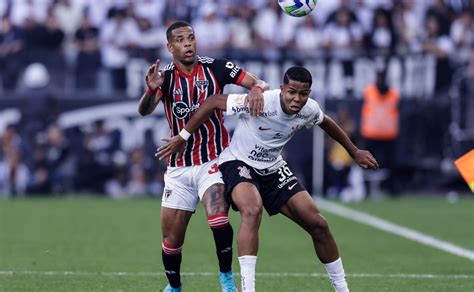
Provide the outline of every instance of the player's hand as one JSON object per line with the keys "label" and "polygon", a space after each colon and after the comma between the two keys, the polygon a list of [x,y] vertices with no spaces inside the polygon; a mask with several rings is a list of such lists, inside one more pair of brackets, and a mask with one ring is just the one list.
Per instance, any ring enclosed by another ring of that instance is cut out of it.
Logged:
{"label": "player's hand", "polygon": [[151,65],[145,78],[147,87],[151,90],[154,91],[162,85],[164,81],[164,72],[161,70],[159,70],[159,65],[160,61],[161,60],[157,59],[155,64]]}
{"label": "player's hand", "polygon": [[263,93],[261,89],[255,86],[253,86],[249,92],[246,97],[245,105],[249,107],[250,113],[253,116],[258,116],[263,110],[264,102]]}
{"label": "player's hand", "polygon": [[365,169],[369,168],[374,169],[378,169],[379,165],[377,161],[369,151],[365,150],[357,150],[354,155],[354,159],[358,165]]}
{"label": "player's hand", "polygon": [[170,138],[162,138],[162,142],[163,141],[169,142],[168,143],[156,149],[155,157],[157,157],[161,160],[165,159],[169,156],[175,153],[183,153],[185,149],[186,141],[181,136],[177,135]]}

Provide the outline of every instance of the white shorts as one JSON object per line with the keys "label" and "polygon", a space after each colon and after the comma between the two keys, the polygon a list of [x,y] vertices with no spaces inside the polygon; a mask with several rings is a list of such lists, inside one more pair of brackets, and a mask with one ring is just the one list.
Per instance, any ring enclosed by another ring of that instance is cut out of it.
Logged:
{"label": "white shorts", "polygon": [[218,168],[218,160],[217,158],[209,162],[200,165],[185,167],[168,167],[168,168],[164,176],[164,181],[165,185],[162,200],[162,206],[168,208],[177,209],[194,212],[198,203],[202,198],[207,189],[214,184],[224,184],[221,173]]}

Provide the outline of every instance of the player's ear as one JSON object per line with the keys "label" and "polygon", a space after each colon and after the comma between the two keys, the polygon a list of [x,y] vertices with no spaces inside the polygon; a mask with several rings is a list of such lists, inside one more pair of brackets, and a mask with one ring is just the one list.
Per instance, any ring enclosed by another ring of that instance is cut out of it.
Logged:
{"label": "player's ear", "polygon": [[167,48],[170,53],[173,54],[173,50],[174,52],[172,45],[171,46],[170,42],[167,43]]}

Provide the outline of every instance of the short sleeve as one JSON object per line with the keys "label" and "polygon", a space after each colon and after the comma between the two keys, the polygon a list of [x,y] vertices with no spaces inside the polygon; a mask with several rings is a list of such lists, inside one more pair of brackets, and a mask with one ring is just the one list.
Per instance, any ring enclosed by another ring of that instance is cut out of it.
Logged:
{"label": "short sleeve", "polygon": [[246,72],[234,63],[231,61],[224,59],[215,59],[212,65],[212,69],[215,75],[219,81],[221,87],[227,84],[235,84],[240,85],[242,81],[246,74]]}
{"label": "short sleeve", "polygon": [[324,118],[324,114],[317,102],[313,102],[312,105],[311,110],[312,108],[312,114],[308,121],[305,125],[306,128],[310,128],[320,124],[323,122]]}
{"label": "short sleeve", "polygon": [[249,114],[249,109],[245,104],[245,100],[246,94],[229,94],[227,98],[226,109],[226,115],[245,114]]}

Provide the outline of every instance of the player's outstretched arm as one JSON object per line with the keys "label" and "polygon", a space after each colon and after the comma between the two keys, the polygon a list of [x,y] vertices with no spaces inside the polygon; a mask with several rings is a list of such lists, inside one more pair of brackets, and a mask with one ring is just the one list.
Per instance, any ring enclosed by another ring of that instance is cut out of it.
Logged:
{"label": "player's outstretched arm", "polygon": [[197,130],[200,126],[202,124],[209,119],[213,112],[217,109],[222,110],[226,110],[227,100],[228,95],[211,95],[201,104],[199,108],[194,114],[185,126],[183,130],[176,136],[169,138],[164,138],[161,140],[169,142],[156,150],[155,156],[160,159],[164,159],[171,155],[175,153],[180,153],[184,151],[184,147],[186,142],[193,132]]}
{"label": "player's outstretched arm", "polygon": [[256,78],[253,74],[247,72],[241,83],[241,85],[249,90],[246,100],[246,105],[248,105],[251,116],[256,116],[263,111],[264,101],[263,92],[269,89],[269,85],[265,82]]}
{"label": "player's outstretched arm", "polygon": [[319,124],[320,128],[324,130],[328,135],[342,145],[359,166],[363,168],[368,168],[377,169],[379,166],[376,160],[369,151],[365,150],[361,150],[357,148],[346,134],[337,124],[333,119],[326,115],[324,115],[324,118],[321,124]]}
{"label": "player's outstretched arm", "polygon": [[160,88],[163,83],[164,79],[164,75],[163,71],[159,70],[159,64],[160,60],[157,59],[156,63],[151,66],[150,67],[145,79],[147,85],[147,89],[146,91],[140,100],[138,110],[139,113],[143,116],[147,115],[152,113],[155,109],[162,97],[162,93]]}

